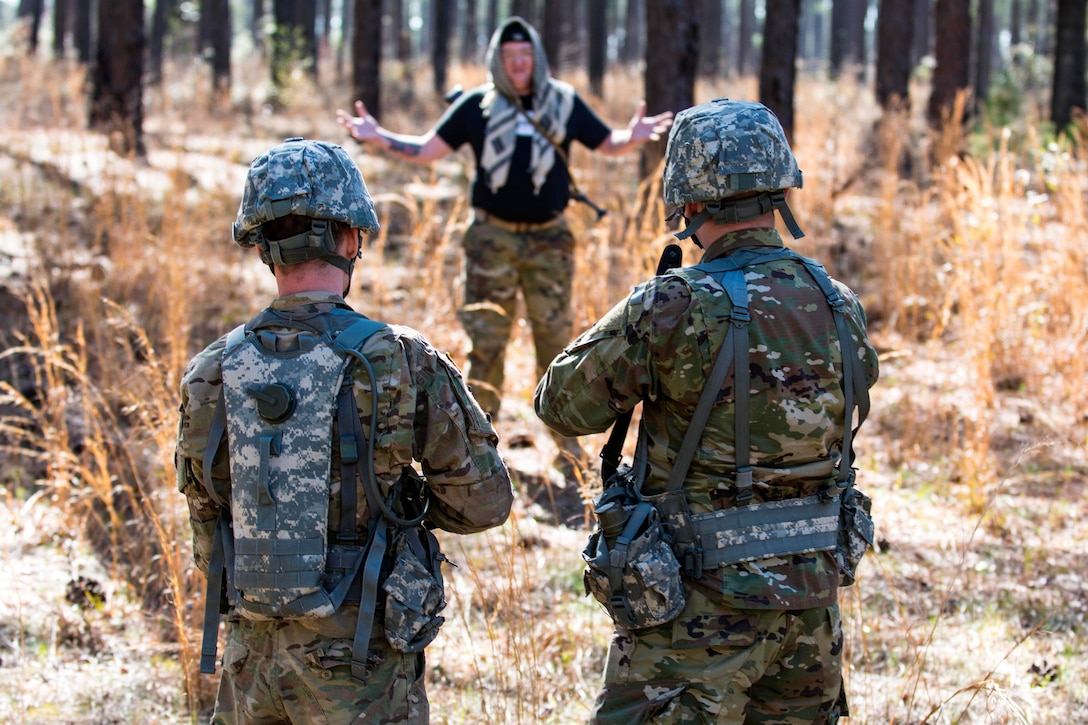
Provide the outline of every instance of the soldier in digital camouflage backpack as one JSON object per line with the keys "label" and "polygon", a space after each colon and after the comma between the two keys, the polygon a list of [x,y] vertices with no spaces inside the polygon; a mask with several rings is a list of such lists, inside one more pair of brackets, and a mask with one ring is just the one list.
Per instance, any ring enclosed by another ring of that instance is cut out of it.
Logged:
{"label": "soldier in digital camouflage backpack", "polygon": [[378,228],[373,204],[357,167],[340,146],[293,138],[257,157],[250,167],[232,236],[241,247],[255,247],[276,278],[279,296],[255,318],[212,343],[191,361],[182,380],[176,459],[178,487],[188,500],[196,565],[209,577],[201,671],[214,672],[219,611],[227,613],[227,637],[213,723],[427,723],[429,718],[423,649],[436,635],[444,602],[440,564],[444,559],[430,528],[469,534],[503,523],[513,499],[508,473],[497,449],[497,435],[453,364],[414,329],[369,320],[344,302],[364,235]]}
{"label": "soldier in digital camouflage backpack", "polygon": [[[720,99],[679,112],[669,137],[663,181],[665,199],[687,222],[678,237],[691,240],[704,251],[697,266],[673,268],[641,285],[553,360],[535,393],[535,409],[543,421],[566,436],[599,433],[641,401],[646,470],[640,496],[657,507],[670,528],[686,603],[673,621],[625,627],[617,623],[592,721],[611,724],[703,722],[807,725],[834,722],[847,713],[842,684],[842,632],[837,601],[838,586],[852,580],[852,572],[841,572],[837,557],[840,505],[853,489],[853,412],[863,420],[868,408],[868,389],[878,377],[877,355],[867,337],[864,311],[852,291],[785,246],[775,227],[775,210],[795,238],[803,235],[786,202],[787,190],[802,186],[801,172],[776,117],[762,104]],[[668,478],[714,363],[727,350],[735,364],[716,393],[686,474],[672,497]]]}
{"label": "soldier in digital camouflage backpack", "polygon": [[[381,126],[360,101],[355,104],[355,116],[338,110],[338,121],[357,139],[412,163],[430,163],[468,143],[477,162],[470,195],[475,215],[464,236],[465,263],[464,304],[458,314],[472,343],[465,372],[470,384],[487,413],[498,414],[503,393],[505,354],[514,326],[519,289],[532,332],[539,375],[573,335],[572,290],[576,241],[563,214],[572,197],[571,173],[565,162],[574,141],[606,156],[622,155],[665,132],[671,123],[671,111],[647,117],[643,101],[626,128],[610,129],[569,84],[551,77],[542,41],[534,27],[520,17],[509,17],[493,32],[487,51],[488,83],[463,92],[431,130],[419,136],[394,133]],[[557,437],[561,462],[585,457],[575,439]]]}

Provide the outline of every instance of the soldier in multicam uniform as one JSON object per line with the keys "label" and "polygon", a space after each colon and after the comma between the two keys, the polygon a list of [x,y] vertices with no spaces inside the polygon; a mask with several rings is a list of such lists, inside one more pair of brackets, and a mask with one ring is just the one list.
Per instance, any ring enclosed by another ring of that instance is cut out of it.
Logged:
{"label": "soldier in multicam uniform", "polygon": [[[683,578],[688,602],[679,617],[670,623],[631,632],[617,627],[609,651],[603,685],[592,717],[596,723],[685,722],[805,724],[833,722],[846,714],[841,668],[843,638],[837,600],[839,570],[832,550],[805,554],[774,556],[709,568],[698,579]],[[544,422],[566,436],[605,431],[621,413],[642,402],[649,467],[642,493],[661,493],[730,321],[731,301],[715,278],[694,267],[676,268],[641,285],[555,359],[537,388],[534,406]],[[755,503],[811,496],[833,485],[846,423],[841,361],[835,325],[824,295],[797,261],[781,260],[744,267],[750,310],[750,449]],[[678,113],[669,139],[664,174],[664,199],[685,217],[686,229],[676,236],[693,240],[703,251],[703,264],[745,250],[785,247],[774,225],[776,208],[794,237],[802,235],[785,201],[786,190],[802,185],[802,177],[778,120],[758,103],[720,99]],[[735,402],[732,376],[727,376],[682,487],[692,516],[741,506],[734,483]],[[855,295],[843,285],[833,282],[845,300],[846,325],[856,342],[866,387],[878,379],[877,354],[867,338],[865,315]]]}
{"label": "soldier in multicam uniform", "polygon": [[[360,142],[372,143],[403,160],[424,164],[442,158],[467,142],[474,151],[477,167],[470,194],[475,216],[463,239],[466,259],[464,305],[458,314],[472,343],[465,372],[471,386],[487,413],[498,414],[503,390],[505,353],[515,317],[517,291],[521,289],[534,340],[538,376],[574,334],[571,301],[575,241],[563,215],[570,198],[570,173],[565,160],[573,140],[605,155],[620,155],[665,132],[671,123],[671,112],[646,117],[644,101],[625,129],[610,129],[568,84],[550,77],[546,55],[536,30],[522,18],[510,17],[494,31],[486,54],[490,82],[461,95],[432,129],[420,136],[399,135],[382,128],[361,102],[356,102],[356,116],[338,110],[338,121]],[[584,455],[574,439],[556,438],[561,451],[577,459]],[[528,113],[562,150],[560,154],[527,118]]]}
{"label": "soldier in multicam uniform", "polygon": [[[352,389],[359,411],[379,410],[373,457],[374,474],[383,492],[389,488],[406,467],[419,460],[429,484],[429,525],[456,533],[473,533],[498,525],[506,519],[513,499],[509,475],[497,450],[497,434],[450,359],[436,351],[418,331],[392,324],[368,339],[362,350],[380,384],[374,401],[369,377],[360,365],[353,367]],[[352,648],[359,606],[346,603],[330,617],[256,622],[231,612],[213,723],[269,723],[428,722],[423,654],[404,654],[389,647],[377,625],[366,655],[366,685],[352,679]],[[358,168],[340,146],[292,138],[253,160],[234,230],[235,241],[246,248],[257,244],[276,279],[279,295],[262,314],[318,325],[336,309],[350,309],[344,300],[363,235],[378,229],[374,208]],[[194,357],[182,381],[176,463],[179,488],[189,503],[196,565],[207,575],[219,501],[231,501],[231,466],[226,445],[220,447],[207,471],[204,460],[223,377],[224,336]],[[329,529],[338,530],[340,503],[340,461],[332,460]],[[361,540],[365,542],[369,511],[361,501],[356,519]],[[371,416],[359,413],[363,428],[369,437]]]}

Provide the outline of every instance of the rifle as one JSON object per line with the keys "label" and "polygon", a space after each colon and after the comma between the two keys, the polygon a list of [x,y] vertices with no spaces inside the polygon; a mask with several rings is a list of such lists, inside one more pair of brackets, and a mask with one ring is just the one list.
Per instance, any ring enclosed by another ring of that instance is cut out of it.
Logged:
{"label": "rifle", "polygon": [[[619,467],[622,457],[622,449],[634,410],[618,415],[607,441],[600,454],[602,461],[601,472],[603,481],[607,482],[616,472]],[[656,275],[663,275],[670,269],[682,266],[682,250],[677,244],[669,244],[664,249],[657,265]]]}

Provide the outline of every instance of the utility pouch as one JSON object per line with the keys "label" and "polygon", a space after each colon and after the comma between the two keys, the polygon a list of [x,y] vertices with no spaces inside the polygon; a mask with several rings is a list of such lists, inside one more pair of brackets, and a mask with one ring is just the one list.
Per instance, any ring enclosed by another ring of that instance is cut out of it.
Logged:
{"label": "utility pouch", "polygon": [[661,516],[663,525],[671,541],[674,554],[680,565],[683,576],[693,579],[700,579],[703,575],[703,550],[692,523],[692,518],[688,509],[685,495],[682,490],[670,490],[660,494],[648,496],[645,499],[653,504]]}
{"label": "utility pouch", "polygon": [[874,546],[875,534],[873,521],[871,517],[871,499],[866,495],[855,488],[853,484],[853,472],[850,474],[851,484],[840,493],[839,529],[835,555],[840,571],[840,586],[854,585],[857,568],[861,560],[870,547]]}
{"label": "utility pouch", "polygon": [[441,562],[446,560],[433,533],[421,525],[402,529],[397,534],[391,548],[392,569],[381,586],[386,593],[384,624],[386,638],[392,648],[400,652],[409,653],[420,652],[436,637],[445,618],[439,615],[446,605],[443,580],[440,568]]}
{"label": "utility pouch", "polygon": [[[582,555],[586,565],[583,579],[587,594],[592,594],[602,605],[617,626],[626,629],[642,629],[670,622],[679,615],[686,603],[679,564],[672,550],[672,543],[663,526],[658,511],[652,504],[639,500],[631,489],[617,486],[606,489],[593,503],[600,527],[590,536]],[[623,465],[615,476],[631,475]]]}

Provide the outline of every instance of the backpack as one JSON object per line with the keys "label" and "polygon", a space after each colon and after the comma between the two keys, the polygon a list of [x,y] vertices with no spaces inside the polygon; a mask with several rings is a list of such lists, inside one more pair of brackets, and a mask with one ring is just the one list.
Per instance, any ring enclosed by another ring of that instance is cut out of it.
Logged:
{"label": "backpack", "polygon": [[[388,503],[378,489],[373,472],[372,441],[364,436],[353,391],[354,365],[364,364],[374,393],[371,417],[372,436],[377,418],[377,388],[373,370],[360,351],[367,339],[389,327],[352,311],[336,308],[329,314],[299,316],[269,309],[228,333],[222,357],[222,386],[205,453],[204,465],[209,467],[225,436],[229,450],[231,500],[217,500],[220,509],[209,567],[201,672],[214,673],[220,613],[230,612],[249,620],[312,619],[331,616],[345,603],[360,604],[352,661],[352,676],[365,681],[366,655],[381,583],[385,582],[387,640],[400,651],[419,651],[434,638],[444,618],[435,615],[444,607],[438,541],[421,524],[427,509],[424,480],[406,467]],[[333,449],[340,453],[340,525],[334,533],[328,522]],[[357,520],[360,480],[369,506],[368,539],[361,540]],[[334,415],[340,429],[336,441],[332,436]]]}

